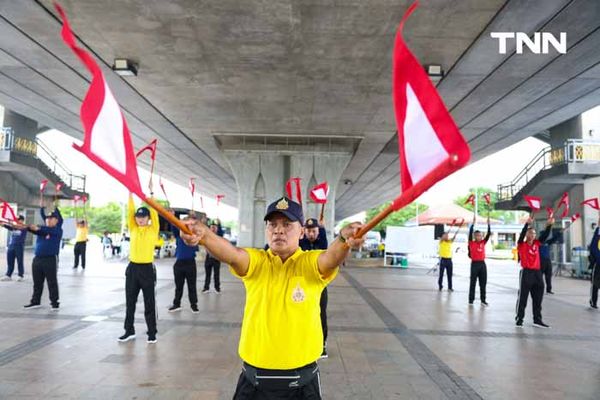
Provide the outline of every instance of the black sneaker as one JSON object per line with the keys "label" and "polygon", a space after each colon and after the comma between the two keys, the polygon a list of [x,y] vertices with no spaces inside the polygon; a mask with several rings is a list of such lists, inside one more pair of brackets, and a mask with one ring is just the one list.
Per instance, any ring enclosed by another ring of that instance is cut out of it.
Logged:
{"label": "black sneaker", "polygon": [[29,304],[24,306],[23,308],[26,309],[34,309],[39,308],[42,306],[38,303],[39,304],[31,303]]}
{"label": "black sneaker", "polygon": [[523,326],[523,321],[522,319],[518,319],[516,322],[516,327],[522,328]]}
{"label": "black sneaker", "polygon": [[73,269],[77,269],[78,267],[77,266],[73,266]]}
{"label": "black sneaker", "polygon": [[592,301],[590,301],[590,307],[594,309],[598,309],[598,308],[597,304],[592,303]]}
{"label": "black sneaker", "polygon": [[196,304],[192,304],[191,307],[192,313],[199,313],[199,310],[197,305]]}
{"label": "black sneaker", "polygon": [[156,334],[148,334],[148,336],[147,343],[152,344],[157,343],[157,341]]}
{"label": "black sneaker", "polygon": [[455,290],[453,288],[449,288],[448,290],[449,292],[453,292]]}
{"label": "black sneaker", "polygon": [[136,338],[136,336],[135,332],[126,332],[125,334],[118,338],[118,341],[121,342],[126,342],[132,340]]}
{"label": "black sneaker", "polygon": [[54,311],[59,311],[59,304],[52,304],[51,306],[51,310]]}
{"label": "black sneaker", "polygon": [[443,290],[443,287],[439,287],[438,290],[441,291]]}
{"label": "black sneaker", "polygon": [[534,321],[533,325],[537,327],[544,328],[550,328],[550,326],[546,324],[542,321]]}
{"label": "black sneaker", "polygon": [[486,306],[486,307],[490,305],[485,301],[481,301],[481,305]]}
{"label": "black sneaker", "polygon": [[320,357],[322,359],[327,359],[328,357],[328,355],[326,347],[323,347],[323,349],[322,353]]}
{"label": "black sneaker", "polygon": [[173,306],[169,307],[168,311],[170,312],[174,312],[181,311],[181,306],[171,305]]}

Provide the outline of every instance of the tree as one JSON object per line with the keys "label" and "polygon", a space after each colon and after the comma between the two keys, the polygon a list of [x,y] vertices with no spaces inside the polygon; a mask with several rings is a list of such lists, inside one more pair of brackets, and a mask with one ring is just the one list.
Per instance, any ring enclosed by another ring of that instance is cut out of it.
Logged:
{"label": "tree", "polygon": [[[90,229],[90,233],[96,234],[100,236],[106,231],[113,233],[117,233],[121,231],[121,219],[122,217],[121,204],[112,202],[100,207],[86,207],[86,214]],[[78,220],[83,218],[83,210],[81,206],[77,207],[69,206],[60,206],[61,214],[66,218],[75,218]]]}
{"label": "tree", "polygon": [[[392,213],[385,219],[377,225],[375,226],[374,231],[379,231],[384,237],[387,226],[402,226],[409,220],[415,217],[417,213],[417,203],[414,202],[398,211]],[[391,204],[390,201],[378,207],[372,208],[366,211],[366,220],[368,221]],[[419,210],[419,214],[427,210],[429,207],[423,204],[418,204]]]}
{"label": "tree", "polygon": [[[485,218],[488,214],[488,207],[491,209],[490,214],[490,218],[509,222],[514,221],[516,211],[495,210],[495,206],[498,200],[497,192],[491,189],[484,187],[478,187],[474,188],[470,188],[468,194],[455,198],[454,203],[473,212],[474,208],[472,204],[465,204],[465,202],[472,193],[478,196],[477,209],[479,215]],[[491,203],[489,207],[485,201],[484,194],[490,193]]]}

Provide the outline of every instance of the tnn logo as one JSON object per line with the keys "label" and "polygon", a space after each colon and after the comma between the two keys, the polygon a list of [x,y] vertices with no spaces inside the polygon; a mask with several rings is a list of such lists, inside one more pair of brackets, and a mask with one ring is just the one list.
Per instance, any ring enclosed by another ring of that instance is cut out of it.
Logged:
{"label": "tnn logo", "polygon": [[557,40],[553,34],[548,32],[535,32],[532,40],[525,32],[491,32],[491,38],[499,40],[499,54],[506,54],[507,45],[508,39],[515,39],[517,54],[522,54],[524,45],[528,47],[531,52],[535,54],[549,54],[549,45],[552,45],[557,52],[565,55],[567,51],[567,36],[566,32],[560,32],[560,40]]}

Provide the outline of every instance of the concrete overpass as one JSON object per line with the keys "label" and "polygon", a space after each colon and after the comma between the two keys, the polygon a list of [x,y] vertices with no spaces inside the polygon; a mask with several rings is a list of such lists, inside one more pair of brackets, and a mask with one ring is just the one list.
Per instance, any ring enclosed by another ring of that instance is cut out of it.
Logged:
{"label": "concrete overpass", "polygon": [[[295,1],[208,1],[178,0],[166,2],[126,1],[106,3],[93,0],[63,0],[63,4],[82,44],[100,60],[111,86],[125,112],[137,147],[154,137],[160,138],[159,173],[184,185],[190,176],[198,176],[200,189],[207,194],[225,193],[230,204],[248,201],[248,211],[281,192],[288,175],[305,173],[304,185],[328,177],[335,190],[335,215],[328,215],[329,221],[338,220],[394,197],[399,191],[397,144],[390,92],[391,52],[395,28],[410,2],[379,0],[333,2]],[[465,0],[459,1],[425,0],[405,26],[407,41],[422,64],[439,64],[447,73],[437,86],[472,148],[475,161],[533,134],[548,139],[548,129],[600,103],[600,3],[596,0]],[[90,77],[59,38],[60,24],[49,0],[0,2],[0,103],[49,127],[82,138],[78,110]],[[493,31],[568,33],[568,54],[516,54],[510,41],[507,54],[498,54],[498,42],[489,37]],[[137,77],[120,77],[109,71],[115,57],[129,58],[140,65]],[[249,199],[243,199],[240,192],[250,188]]]}

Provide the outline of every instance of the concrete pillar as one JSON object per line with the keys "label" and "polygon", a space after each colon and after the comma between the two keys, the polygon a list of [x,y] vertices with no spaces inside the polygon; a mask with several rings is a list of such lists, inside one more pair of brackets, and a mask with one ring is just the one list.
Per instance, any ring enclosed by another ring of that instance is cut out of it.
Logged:
{"label": "concrete pillar", "polygon": [[320,206],[309,200],[309,192],[312,183],[327,181],[330,186],[329,201],[325,210],[325,226],[330,240],[332,239],[335,216],[335,196],[338,182],[351,157],[350,155],[302,154],[294,155],[279,154],[274,152],[255,152],[225,151],[225,155],[229,162],[237,183],[239,216],[239,234],[238,245],[244,247],[264,247],[265,243],[264,229],[265,225],[263,220],[266,207],[273,201],[285,194],[285,183],[290,177],[301,176],[301,187],[305,218],[319,216]]}
{"label": "concrete pillar", "polygon": [[12,128],[13,133],[17,136],[35,141],[38,130],[38,125],[37,121],[33,120],[7,109],[4,108],[0,110],[3,114],[0,120],[2,122],[2,126]]}
{"label": "concrete pillar", "polygon": [[552,148],[558,148],[562,147],[567,139],[579,139],[583,138],[583,132],[581,115],[578,115],[556,126],[549,129],[550,137],[550,144]]}

